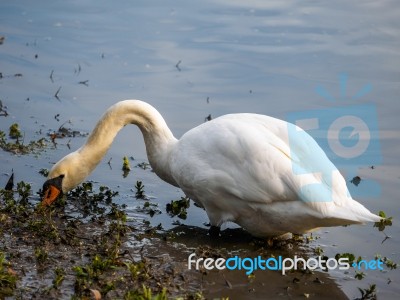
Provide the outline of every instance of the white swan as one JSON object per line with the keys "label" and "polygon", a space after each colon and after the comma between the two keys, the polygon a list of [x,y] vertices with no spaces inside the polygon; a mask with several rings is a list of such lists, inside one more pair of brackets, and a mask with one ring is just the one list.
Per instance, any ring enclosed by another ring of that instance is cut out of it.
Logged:
{"label": "white swan", "polygon": [[[50,205],[61,192],[67,192],[83,181],[94,169],[106,153],[119,130],[127,124],[136,124],[143,134],[149,161],[156,174],[165,181],[182,189],[186,195],[205,209],[212,225],[218,227],[226,221],[234,221],[255,236],[264,237],[281,235],[289,232],[296,233],[303,233],[318,227],[334,226],[379,221],[380,217],[372,213],[361,204],[351,198],[344,179],[312,137],[303,131],[298,137],[291,138],[289,147],[288,130],[299,128],[287,122],[267,116],[254,114],[232,114],[223,116],[202,124],[186,133],[178,141],[173,135],[159,112],[149,104],[138,100],[125,100],[117,103],[109,108],[100,120],[82,147],[66,156],[53,166],[43,187],[44,195],[42,205]],[[317,163],[322,172],[316,174],[314,168]]]}

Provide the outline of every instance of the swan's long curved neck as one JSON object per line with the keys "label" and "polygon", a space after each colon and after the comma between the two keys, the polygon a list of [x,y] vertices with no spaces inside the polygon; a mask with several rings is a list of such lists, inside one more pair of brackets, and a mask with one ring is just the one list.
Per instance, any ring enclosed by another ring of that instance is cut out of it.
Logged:
{"label": "swan's long curved neck", "polygon": [[116,135],[125,125],[132,124],[137,125],[140,129],[143,135],[150,164],[157,175],[168,182],[175,184],[174,180],[170,177],[168,159],[170,152],[177,141],[168,127],[164,119],[156,109],[147,103],[137,100],[126,100],[117,103],[109,108],[97,124],[88,138],[87,142],[77,151],[85,163],[89,173],[93,170],[104,156],[110,147]]}

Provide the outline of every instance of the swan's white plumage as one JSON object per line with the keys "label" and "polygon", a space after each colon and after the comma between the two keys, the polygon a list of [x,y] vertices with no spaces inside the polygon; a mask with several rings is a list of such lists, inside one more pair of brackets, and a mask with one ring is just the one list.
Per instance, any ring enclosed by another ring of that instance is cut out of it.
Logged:
{"label": "swan's white plumage", "polygon": [[[127,124],[136,124],[142,131],[150,164],[158,176],[169,183],[179,187],[192,199],[205,208],[212,225],[218,226],[227,221],[234,221],[256,236],[274,236],[289,232],[300,233],[320,227],[379,221],[380,217],[373,214],[362,205],[351,198],[344,179],[314,140],[309,135],[293,125],[278,119],[262,115],[252,114],[238,114],[226,115],[205,123],[189,131],[178,140],[174,138],[161,115],[150,104],[137,100],[128,100],[119,102],[110,108],[98,123],[84,146],[64,158],[53,167],[49,175],[49,179],[64,174],[62,190],[67,192],[81,182],[96,166],[107,151],[118,131]],[[288,130],[298,130],[300,135],[291,135],[289,143]],[[318,188],[312,188],[312,183],[319,183]]]}

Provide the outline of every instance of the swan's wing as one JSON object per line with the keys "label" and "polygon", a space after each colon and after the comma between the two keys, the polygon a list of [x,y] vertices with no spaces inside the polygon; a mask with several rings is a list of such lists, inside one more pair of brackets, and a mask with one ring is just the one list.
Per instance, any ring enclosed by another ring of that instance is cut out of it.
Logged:
{"label": "swan's wing", "polygon": [[[180,140],[175,150],[171,156],[171,173],[178,184],[188,196],[204,205],[209,201],[218,201],[219,209],[230,210],[220,198],[236,199],[236,205],[241,205],[240,199],[247,205],[255,205],[294,201],[303,203],[321,216],[342,219],[358,220],[352,213],[353,208],[361,214],[371,214],[362,205],[351,199],[344,179],[312,137],[287,122],[266,116],[250,114],[237,114],[224,116],[199,126],[185,134]],[[297,134],[292,134],[290,130],[298,130]]]}
{"label": "swan's wing", "polygon": [[276,201],[290,201],[297,200],[297,195],[293,188],[289,186],[292,182],[290,177],[292,173],[292,159],[293,155],[284,140],[278,135],[285,130],[281,121],[270,117],[248,114],[237,114],[224,116],[190,130],[180,140],[172,156],[172,172],[175,179],[181,188],[192,197],[205,193],[219,195],[228,194],[239,199],[244,199],[248,202],[265,203]]}

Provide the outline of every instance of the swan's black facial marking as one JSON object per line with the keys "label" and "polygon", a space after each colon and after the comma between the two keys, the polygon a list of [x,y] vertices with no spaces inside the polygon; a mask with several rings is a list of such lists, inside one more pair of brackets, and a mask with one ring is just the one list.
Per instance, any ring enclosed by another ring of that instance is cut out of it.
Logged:
{"label": "swan's black facial marking", "polygon": [[57,177],[48,180],[43,184],[43,188],[42,190],[44,195],[41,203],[43,206],[47,206],[54,202],[57,198],[62,192],[62,183],[63,179],[66,175],[62,174]]}
{"label": "swan's black facial marking", "polygon": [[57,177],[49,179],[43,184],[43,188],[42,191],[45,192],[49,187],[51,185],[57,188],[61,191],[62,189],[62,181],[65,176],[66,175],[62,174]]}

